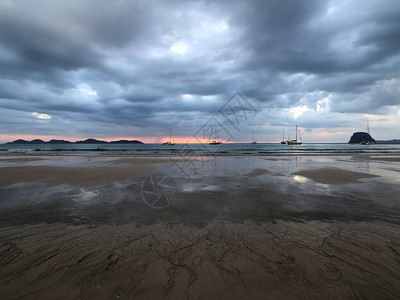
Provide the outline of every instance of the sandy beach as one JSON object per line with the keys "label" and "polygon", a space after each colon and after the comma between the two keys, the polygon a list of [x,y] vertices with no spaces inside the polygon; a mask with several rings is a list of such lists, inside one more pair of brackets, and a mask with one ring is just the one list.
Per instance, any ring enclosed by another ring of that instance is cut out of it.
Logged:
{"label": "sandy beach", "polygon": [[400,293],[400,205],[397,198],[400,187],[400,164],[398,157],[340,156],[288,156],[206,157],[185,161],[174,160],[167,157],[107,157],[83,156],[0,157],[0,299],[267,299],[399,299]]}

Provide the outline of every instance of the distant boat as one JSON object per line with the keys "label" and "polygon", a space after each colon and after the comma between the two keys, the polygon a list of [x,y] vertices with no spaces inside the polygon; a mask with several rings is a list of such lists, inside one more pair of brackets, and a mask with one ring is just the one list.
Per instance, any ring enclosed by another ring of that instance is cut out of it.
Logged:
{"label": "distant boat", "polygon": [[[369,124],[368,120],[367,122],[367,128],[368,138],[361,141],[360,144],[361,145],[367,145],[376,144],[375,139],[374,141],[370,135]],[[372,139],[369,139],[370,138]]]}
{"label": "distant boat", "polygon": [[164,145],[175,145],[175,142],[172,136],[172,132],[170,128],[170,136],[169,141],[162,143]]}
{"label": "distant boat", "polygon": [[[222,144],[219,140],[217,135],[217,131],[215,130],[214,130],[214,139],[209,142],[209,145],[217,145]],[[212,135],[213,133],[213,128],[211,134]]]}
{"label": "distant boat", "polygon": [[[300,145],[302,144],[301,137],[300,138],[300,140],[297,139],[298,135],[299,131],[298,133],[298,127],[296,124],[296,139],[292,140],[288,140],[287,143],[287,144],[292,145]],[[300,133],[299,135],[300,136]]]}
{"label": "distant boat", "polygon": [[254,130],[253,132],[253,142],[252,140],[251,144],[257,144],[257,143],[254,138]]}
{"label": "distant boat", "polygon": [[282,134],[282,141],[279,143],[284,144],[286,144],[288,142],[284,140],[284,129],[283,127]]}

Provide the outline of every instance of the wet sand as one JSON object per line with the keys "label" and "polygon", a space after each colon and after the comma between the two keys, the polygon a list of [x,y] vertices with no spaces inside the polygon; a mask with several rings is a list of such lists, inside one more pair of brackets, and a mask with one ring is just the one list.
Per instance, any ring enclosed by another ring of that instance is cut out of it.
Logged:
{"label": "wet sand", "polygon": [[84,168],[74,167],[58,167],[30,166],[28,167],[18,167],[0,168],[0,187],[8,186],[19,182],[42,181],[46,181],[47,186],[66,184],[83,187],[88,186],[97,186],[116,181],[122,181],[139,178],[152,173],[155,169],[147,166],[141,166],[136,168],[112,167],[88,167]]}
{"label": "wet sand", "polygon": [[[337,161],[337,157],[272,157],[268,160],[260,157],[223,157],[201,160],[194,164],[178,166],[167,159],[141,158],[45,158],[40,161],[14,158],[0,165],[0,299],[18,298],[25,299],[132,299],[348,299],[397,299],[400,295],[400,204],[397,197],[400,187],[399,164],[395,162],[352,159]],[[174,196],[166,207],[159,209],[145,203],[143,190],[148,188],[149,178],[153,180],[155,194],[160,196],[174,188]],[[165,174],[176,184],[166,184]]]}
{"label": "wet sand", "polygon": [[229,222],[214,221],[201,228],[184,225],[170,225],[166,223],[158,223],[143,227],[132,224],[113,226],[99,226],[94,228],[61,224],[41,224],[2,228],[0,232],[1,239],[6,241],[1,247],[2,267],[0,271],[2,282],[2,297],[7,298],[68,299],[187,299],[325,299],[362,298],[370,299],[395,298],[400,294],[399,277],[400,242],[395,238],[398,233],[398,226],[379,223],[328,223],[311,221],[306,223],[291,222],[261,223],[245,222],[241,224]]}
{"label": "wet sand", "polygon": [[320,168],[318,169],[308,169],[302,170],[292,173],[294,175],[298,175],[306,177],[316,182],[327,184],[340,184],[353,183],[357,182],[361,179],[366,178],[373,178],[378,176],[375,175],[359,172],[350,171],[341,169],[331,168]]}
{"label": "wet sand", "polygon": [[389,157],[382,156],[378,157],[369,157],[366,159],[379,161],[394,162],[400,162],[400,157]]}

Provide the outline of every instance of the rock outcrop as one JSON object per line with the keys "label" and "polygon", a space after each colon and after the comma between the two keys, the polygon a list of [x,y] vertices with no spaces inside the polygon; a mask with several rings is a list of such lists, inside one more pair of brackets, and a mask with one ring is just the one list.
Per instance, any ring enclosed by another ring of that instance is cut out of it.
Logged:
{"label": "rock outcrop", "polygon": [[349,142],[347,143],[352,144],[359,144],[362,142],[376,143],[375,139],[373,139],[369,133],[363,132],[356,132],[355,134],[354,132]]}

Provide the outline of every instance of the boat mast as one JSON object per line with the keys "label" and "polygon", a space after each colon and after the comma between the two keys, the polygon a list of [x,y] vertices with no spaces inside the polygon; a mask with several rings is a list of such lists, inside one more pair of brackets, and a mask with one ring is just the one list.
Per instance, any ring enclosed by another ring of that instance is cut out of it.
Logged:
{"label": "boat mast", "polygon": [[297,141],[297,133],[298,127],[297,129],[298,126],[296,124],[296,143]]}

